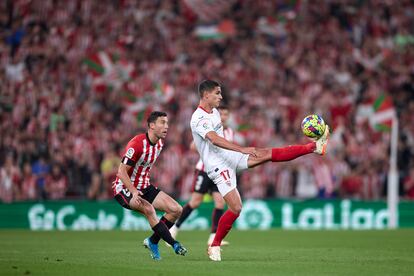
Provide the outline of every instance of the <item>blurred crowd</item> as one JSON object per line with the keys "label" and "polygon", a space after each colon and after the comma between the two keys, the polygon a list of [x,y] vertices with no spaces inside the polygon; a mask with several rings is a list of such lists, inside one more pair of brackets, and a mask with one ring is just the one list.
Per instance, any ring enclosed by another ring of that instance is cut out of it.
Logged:
{"label": "blurred crowd", "polygon": [[[364,113],[381,94],[391,97],[399,119],[398,161],[400,197],[414,199],[414,7],[413,1],[369,0],[294,1],[216,0],[135,1],[85,0],[62,1],[46,0],[7,0],[0,3],[0,202],[26,200],[87,198],[92,200],[111,198],[110,188],[118,167],[123,148],[132,136],[145,130],[145,122],[129,107],[138,106],[139,112],[158,108],[169,113],[170,125],[165,147],[151,174],[152,183],[177,198],[189,199],[198,154],[189,148],[192,139],[189,124],[191,115],[198,103],[197,83],[209,77],[222,83],[225,101],[231,108],[230,124],[237,132],[237,143],[261,147],[273,147],[307,142],[300,129],[301,120],[308,114],[319,113],[333,129],[328,155],[324,157],[309,155],[287,163],[270,163],[241,174],[239,184],[243,198],[347,198],[377,200],[385,197],[390,155],[390,132],[378,132],[373,129]],[[127,78],[103,79],[95,73],[108,66],[108,59],[101,54],[94,72],[85,60],[99,53],[108,53],[112,63],[115,55],[130,68]],[[169,97],[151,97],[155,82],[169,84]],[[133,99],[127,104],[124,99],[126,87]],[[141,99],[147,97],[143,108]]]}

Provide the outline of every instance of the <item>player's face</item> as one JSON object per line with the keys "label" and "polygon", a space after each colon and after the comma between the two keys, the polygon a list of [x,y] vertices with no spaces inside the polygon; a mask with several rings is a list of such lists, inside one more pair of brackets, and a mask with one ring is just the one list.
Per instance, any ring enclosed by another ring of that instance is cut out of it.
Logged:
{"label": "player's face", "polygon": [[229,110],[227,109],[219,109],[221,120],[221,121],[223,125],[223,126],[227,127],[227,122],[229,118]]}
{"label": "player's face", "polygon": [[155,135],[159,138],[163,139],[166,137],[168,129],[168,118],[164,116],[165,117],[158,117],[156,121],[150,125]]}
{"label": "player's face", "polygon": [[221,99],[222,101],[221,87],[215,87],[214,89],[206,93],[206,98],[208,102],[211,107],[216,108],[219,106]]}

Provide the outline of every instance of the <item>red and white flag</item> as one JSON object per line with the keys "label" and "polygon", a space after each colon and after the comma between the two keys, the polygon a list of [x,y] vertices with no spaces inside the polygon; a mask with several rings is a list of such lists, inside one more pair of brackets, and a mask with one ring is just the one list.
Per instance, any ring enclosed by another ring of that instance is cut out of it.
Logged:
{"label": "red and white flag", "polygon": [[121,58],[116,54],[112,54],[106,51],[101,51],[88,56],[82,61],[88,66],[90,74],[93,76],[93,89],[96,91],[104,91],[108,88],[120,88],[123,84],[127,82],[132,78],[135,68],[133,63]]}
{"label": "red and white flag", "polygon": [[379,131],[390,131],[391,129],[393,119],[396,115],[396,113],[391,97],[383,94],[377,98],[373,104],[373,112],[369,119],[370,125],[375,129]]}

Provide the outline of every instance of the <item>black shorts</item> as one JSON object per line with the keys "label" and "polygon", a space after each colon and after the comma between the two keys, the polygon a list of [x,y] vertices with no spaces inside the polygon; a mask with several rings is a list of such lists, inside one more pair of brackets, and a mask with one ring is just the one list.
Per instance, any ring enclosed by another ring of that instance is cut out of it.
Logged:
{"label": "black shorts", "polygon": [[196,192],[202,194],[210,193],[215,192],[219,192],[217,186],[208,176],[206,172],[198,170],[196,170],[194,179],[193,183],[192,192]]}
{"label": "black shorts", "polygon": [[[129,205],[130,200],[132,199],[132,195],[127,188],[124,188],[123,190],[116,195],[114,197],[121,206],[127,209],[131,209]],[[151,185],[146,188],[140,191],[144,194],[141,197],[146,200],[150,203],[152,204],[152,203],[160,191],[157,187]]]}

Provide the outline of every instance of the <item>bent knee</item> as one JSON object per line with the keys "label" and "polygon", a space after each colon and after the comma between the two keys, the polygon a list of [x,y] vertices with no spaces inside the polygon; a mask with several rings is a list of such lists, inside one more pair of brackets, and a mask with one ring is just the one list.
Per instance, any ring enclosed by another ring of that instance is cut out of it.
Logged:
{"label": "bent knee", "polygon": [[144,214],[148,216],[149,215],[155,215],[155,210],[151,204],[144,204],[143,209]]}
{"label": "bent knee", "polygon": [[156,213],[154,208],[151,206],[145,206],[134,204],[130,204],[130,209],[138,212],[142,214],[147,217],[150,217],[155,216],[156,218]]}
{"label": "bent knee", "polygon": [[181,215],[183,208],[181,205],[177,204],[175,209],[175,213],[178,213],[176,214]]}
{"label": "bent knee", "polygon": [[170,207],[168,211],[168,213],[172,214],[173,216],[178,218],[181,214],[182,212],[182,208],[183,210],[182,206],[177,203],[171,206]]}
{"label": "bent knee", "polygon": [[240,204],[241,205],[236,205],[228,208],[232,211],[232,212],[238,215],[241,213],[242,209],[242,205]]}

